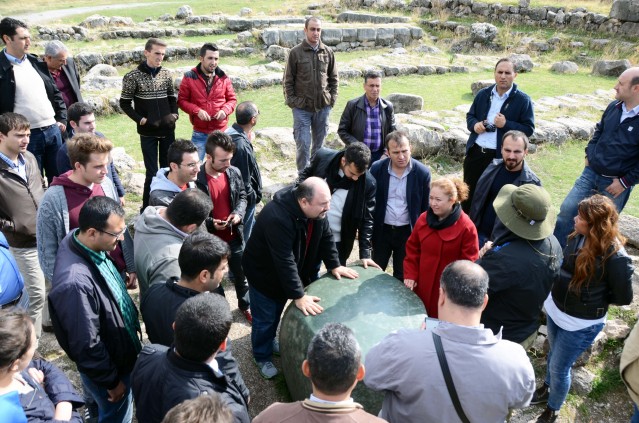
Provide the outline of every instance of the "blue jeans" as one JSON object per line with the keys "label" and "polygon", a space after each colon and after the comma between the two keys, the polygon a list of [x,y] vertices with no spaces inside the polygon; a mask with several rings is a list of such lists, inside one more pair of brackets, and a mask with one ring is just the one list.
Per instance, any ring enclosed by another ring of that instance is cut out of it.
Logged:
{"label": "blue jeans", "polygon": [[628,188],[621,193],[617,198],[613,198],[605,189],[613,182],[612,178],[602,176],[598,174],[588,166],[586,166],[571,190],[563,201],[558,215],[554,233],[562,248],[566,246],[568,235],[573,231],[574,225],[574,218],[577,214],[579,202],[585,198],[589,197],[595,194],[602,194],[612,199],[619,212],[621,212],[628,200],[633,187]]}
{"label": "blue jeans", "polygon": [[251,337],[253,353],[254,358],[258,362],[272,361],[272,341],[275,339],[281,315],[286,304],[286,300],[273,299],[261,293],[261,292],[249,285],[249,292],[252,304],[251,310],[253,319]]}
{"label": "blue jeans", "polygon": [[145,169],[145,180],[143,194],[143,202],[141,212],[149,205],[149,198],[151,181],[158,171],[158,160],[160,168],[168,167],[168,149],[175,139],[174,131],[163,137],[157,137],[140,135],[141,147]]}
{"label": "blue jeans", "polygon": [[57,155],[62,143],[62,136],[59,128],[56,123],[50,126],[42,128],[35,128],[31,129],[31,133],[27,150],[35,156],[42,176],[45,175],[50,185],[54,176],[58,176],[57,165]]}
{"label": "blue jeans", "polygon": [[571,382],[571,370],[572,366],[580,355],[593,343],[597,335],[604,327],[603,323],[595,324],[582,330],[574,331],[568,331],[557,326],[550,316],[547,316],[547,325],[548,337],[550,348],[547,359],[547,368],[545,382],[550,388],[549,394],[548,407],[553,410],[559,410],[564,402],[570,388]]}
{"label": "blue jeans", "polygon": [[84,388],[87,393],[92,396],[97,404],[99,417],[98,418],[98,423],[131,423],[133,415],[132,394],[130,382],[130,375],[123,376],[121,380],[126,386],[126,392],[123,399],[116,403],[109,402],[107,389],[96,385],[87,375],[80,373]]}
{"label": "blue jeans", "polygon": [[199,159],[202,163],[204,161],[205,153],[205,148],[207,139],[209,134],[193,130],[191,141],[192,141],[198,149]]}
{"label": "blue jeans", "polygon": [[630,423],[639,423],[639,409],[636,404],[633,407],[634,412],[631,418],[631,419]]}
{"label": "blue jeans", "polygon": [[315,154],[322,146],[328,130],[328,120],[331,109],[331,106],[327,106],[317,112],[311,112],[297,108],[293,108],[294,130],[294,137],[297,149],[296,160],[297,170],[301,171],[308,165]]}
{"label": "blue jeans", "polygon": [[247,243],[255,223],[255,214],[256,204],[249,199],[246,209],[243,221],[244,228],[243,233],[244,242]]}

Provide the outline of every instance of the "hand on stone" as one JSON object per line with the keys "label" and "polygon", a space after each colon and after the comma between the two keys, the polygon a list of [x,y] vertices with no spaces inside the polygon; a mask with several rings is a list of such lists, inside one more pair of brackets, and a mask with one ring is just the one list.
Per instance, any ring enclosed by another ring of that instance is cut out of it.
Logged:
{"label": "hand on stone", "polygon": [[362,265],[366,270],[368,267],[369,266],[374,267],[378,269],[382,270],[380,266],[371,259],[367,258],[369,259],[362,259]]}
{"label": "hand on stone", "polygon": [[411,290],[415,290],[414,289],[417,285],[416,281],[411,279],[404,279],[404,282],[405,286]]}
{"label": "hand on stone", "polygon": [[323,311],[323,307],[316,303],[320,301],[320,297],[305,295],[298,299],[294,300],[296,307],[301,310],[306,317],[310,314],[314,316],[321,313]]}
{"label": "hand on stone", "polygon": [[343,266],[339,266],[331,270],[331,274],[337,279],[340,280],[342,276],[343,276],[350,279],[354,279],[358,277],[359,277],[359,275],[354,269]]}

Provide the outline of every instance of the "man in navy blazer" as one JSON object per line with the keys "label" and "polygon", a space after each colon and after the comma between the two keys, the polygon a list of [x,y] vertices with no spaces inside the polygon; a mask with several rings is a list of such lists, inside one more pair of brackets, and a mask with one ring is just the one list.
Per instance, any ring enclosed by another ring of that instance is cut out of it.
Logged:
{"label": "man in navy blazer", "polygon": [[393,276],[403,282],[403,263],[405,255],[405,244],[419,216],[428,209],[431,175],[428,167],[411,157],[410,143],[407,134],[401,131],[393,131],[386,138],[386,148],[389,156],[374,163],[370,168],[370,172],[377,182],[376,202],[377,206],[374,215],[374,225],[372,241],[373,251],[373,261],[385,270],[392,254],[393,260]]}

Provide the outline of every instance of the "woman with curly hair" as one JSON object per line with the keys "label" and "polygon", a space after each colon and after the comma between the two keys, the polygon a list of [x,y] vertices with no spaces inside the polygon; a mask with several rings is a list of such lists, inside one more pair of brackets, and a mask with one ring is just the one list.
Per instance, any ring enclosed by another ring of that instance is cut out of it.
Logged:
{"label": "woman with curly hair", "polygon": [[444,177],[432,182],[429,197],[429,209],[418,218],[414,228],[406,244],[406,256],[404,262],[404,284],[418,295],[425,305],[428,316],[437,317],[438,309],[437,304],[439,296],[439,281],[444,268],[453,261],[464,259],[474,261],[478,259],[478,240],[475,225],[461,208],[460,202],[465,200],[468,196],[469,188],[461,179]]}
{"label": "woman with curly hair", "polygon": [[0,413],[3,422],[27,422],[31,423],[50,422],[67,422],[82,423],[82,418],[75,409],[82,406],[84,402],[63,372],[54,365],[42,359],[33,358],[37,345],[34,326],[29,316],[24,311],[15,308],[0,310]]}
{"label": "woman with curly hair", "polygon": [[547,315],[547,325],[550,348],[547,358],[547,367],[544,385],[535,392],[531,404],[547,403],[547,407],[538,419],[538,423],[554,422],[571,386],[571,368],[575,361],[592,343],[605,324],[609,304],[626,305],[632,302],[632,276],[634,267],[624,248],[625,239],[618,231],[618,214],[614,204],[608,197],[598,194],[581,201],[578,207],[578,214],[574,219],[574,232],[569,236],[559,281],[555,283],[549,296],[544,305]]}

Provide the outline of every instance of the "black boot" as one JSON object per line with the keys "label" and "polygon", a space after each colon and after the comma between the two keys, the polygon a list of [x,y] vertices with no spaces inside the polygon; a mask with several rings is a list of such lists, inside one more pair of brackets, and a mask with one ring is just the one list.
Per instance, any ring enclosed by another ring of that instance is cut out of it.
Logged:
{"label": "black boot", "polygon": [[539,388],[535,391],[531,400],[530,405],[535,405],[539,404],[546,403],[548,402],[549,394],[549,387],[548,385],[544,383],[542,387]]}
{"label": "black boot", "polygon": [[551,409],[547,407],[537,420],[536,423],[552,423],[556,421],[559,415],[559,412]]}

